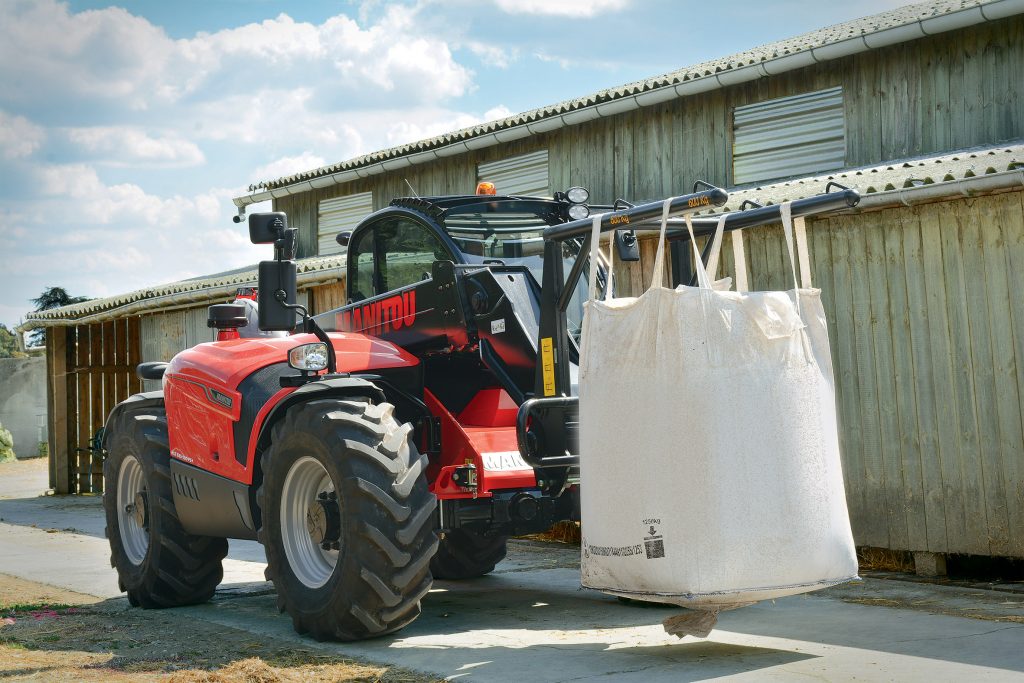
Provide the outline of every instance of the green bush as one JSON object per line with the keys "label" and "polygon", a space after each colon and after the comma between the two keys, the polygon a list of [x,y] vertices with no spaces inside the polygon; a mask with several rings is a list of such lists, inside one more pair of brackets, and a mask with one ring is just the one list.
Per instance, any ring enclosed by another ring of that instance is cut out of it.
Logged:
{"label": "green bush", "polygon": [[0,462],[14,461],[15,455],[13,449],[13,438],[10,432],[0,425]]}

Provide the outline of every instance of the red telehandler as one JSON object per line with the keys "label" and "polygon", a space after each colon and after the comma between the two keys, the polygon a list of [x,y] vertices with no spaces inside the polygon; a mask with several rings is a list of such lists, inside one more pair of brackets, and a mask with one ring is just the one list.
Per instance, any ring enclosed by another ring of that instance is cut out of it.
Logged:
{"label": "red telehandler", "polygon": [[[558,521],[578,518],[578,404],[575,391],[579,333],[589,277],[607,281],[603,265],[589,263],[590,210],[602,210],[601,231],[612,231],[621,258],[637,260],[635,229],[656,226],[663,202],[588,207],[586,190],[575,188],[551,198],[477,195],[397,199],[337,239],[347,246],[348,305],[312,318],[296,301],[295,233],[282,212],[249,216],[251,242],[273,245],[276,259],[259,263],[259,325],[262,330],[288,330],[290,336],[240,338],[197,345],[176,355],[170,363],[142,363],[139,377],[162,381],[162,390],[134,395],[113,409],[104,432],[107,531],[121,588],[135,607],[162,608],[208,601],[220,581],[229,537],[262,542],[280,609],[289,613],[297,631],[321,639],[357,640],[391,633],[415,620],[434,579],[467,579],[488,573],[505,555],[508,536],[547,530]],[[673,216],[723,205],[728,196],[720,189],[702,183],[670,203]],[[860,198],[850,189],[827,192],[792,204],[794,217],[854,206]],[[725,222],[729,230],[779,221],[778,205],[735,211]],[[210,307],[210,327],[232,331],[247,322],[241,306],[221,304]],[[715,230],[715,218],[697,218],[694,227],[703,236]],[[668,239],[689,239],[675,218]],[[629,397],[621,397],[624,423],[630,423]]]}

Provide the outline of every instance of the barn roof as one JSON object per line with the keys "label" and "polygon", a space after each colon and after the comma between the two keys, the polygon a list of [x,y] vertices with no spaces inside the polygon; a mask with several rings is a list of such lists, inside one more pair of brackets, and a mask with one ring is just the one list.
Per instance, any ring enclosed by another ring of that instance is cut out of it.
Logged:
{"label": "barn roof", "polygon": [[[81,303],[27,314],[26,321],[19,329],[26,330],[46,326],[100,322],[121,317],[202,304],[231,297],[239,286],[256,286],[258,278],[258,266],[252,265],[216,274],[198,277],[136,290],[125,294],[91,300]],[[336,281],[345,275],[345,254],[296,260],[298,287],[304,288]]]}
{"label": "barn roof", "polygon": [[650,78],[419,141],[390,148],[292,175],[264,180],[250,186],[250,193],[233,199],[239,208],[257,202],[328,186],[501,143],[666,101],[804,67],[857,53],[1006,17],[1024,12],[1024,5],[1018,0],[932,0],[839,24]]}

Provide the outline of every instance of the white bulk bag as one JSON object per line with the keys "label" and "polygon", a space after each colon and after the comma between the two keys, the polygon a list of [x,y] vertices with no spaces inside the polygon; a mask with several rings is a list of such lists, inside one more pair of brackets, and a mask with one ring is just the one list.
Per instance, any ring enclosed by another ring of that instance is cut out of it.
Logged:
{"label": "white bulk bag", "polygon": [[[662,283],[668,199],[664,207],[652,287],[639,297],[594,299],[593,281],[583,320],[580,372],[580,420],[582,547],[582,585],[612,594],[717,610],[819,588],[856,578],[857,564],[845,498],[839,451],[833,377],[825,318],[818,290],[806,288],[787,292],[751,292],[715,291],[694,244],[699,286],[666,289]],[[789,204],[782,207],[791,265],[794,260]],[[597,263],[599,217],[593,219],[591,263]],[[724,222],[720,221],[711,250],[717,264]]]}

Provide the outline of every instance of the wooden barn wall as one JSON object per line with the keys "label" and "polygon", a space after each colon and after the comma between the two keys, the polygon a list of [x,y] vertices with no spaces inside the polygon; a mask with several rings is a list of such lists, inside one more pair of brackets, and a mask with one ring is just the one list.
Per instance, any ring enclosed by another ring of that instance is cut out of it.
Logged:
{"label": "wooden barn wall", "polygon": [[116,404],[142,389],[141,382],[135,377],[134,368],[140,362],[139,325],[137,317],[98,324],[48,329],[47,353],[49,412],[50,419],[48,436],[51,465],[51,484],[57,493],[100,493],[103,489],[102,458],[100,453],[91,448],[91,442]]}
{"label": "wooden barn wall", "polygon": [[846,112],[847,166],[857,166],[1024,137],[1024,83],[1019,76],[1024,65],[1024,16],[1012,18],[868,52],[790,72],[558,130],[335,186],[275,200],[275,209],[287,211],[292,225],[300,228],[299,256],[315,255],[317,206],[325,198],[372,191],[375,210],[384,207],[393,197],[409,195],[406,178],[420,195],[470,192],[475,186],[477,164],[548,148],[550,186],[553,191],[576,185],[588,186],[596,202],[608,202],[620,196],[637,202],[687,192],[696,178],[724,186],[732,185],[732,113],[735,107],[842,85]]}
{"label": "wooden barn wall", "polygon": [[[841,443],[849,506],[856,544],[904,550],[1024,557],[1024,302],[1019,293],[1024,265],[1024,192],[1011,193],[809,221],[808,235],[815,286],[821,287],[830,333],[840,415]],[[780,227],[745,231],[751,289],[790,288]],[[723,272],[731,275],[730,244],[725,244]]]}

